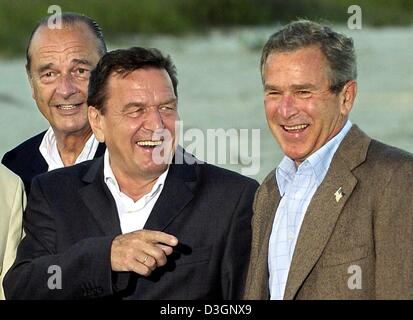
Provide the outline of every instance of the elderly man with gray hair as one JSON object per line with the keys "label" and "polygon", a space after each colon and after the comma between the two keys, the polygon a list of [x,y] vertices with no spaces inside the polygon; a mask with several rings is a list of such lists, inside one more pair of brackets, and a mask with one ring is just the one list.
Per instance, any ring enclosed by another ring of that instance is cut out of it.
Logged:
{"label": "elderly man with gray hair", "polygon": [[1,162],[22,179],[27,196],[29,196],[32,179],[40,174],[102,156],[105,150],[105,145],[97,141],[91,130],[87,115],[87,106],[88,85],[90,74],[106,51],[102,30],[94,20],[82,14],[66,12],[60,16],[62,24],[61,28],[49,28],[49,16],[42,18],[35,26],[29,38],[26,53],[26,70],[33,97],[39,110],[49,123],[50,127],[46,130],[28,139],[5,154]]}
{"label": "elderly man with gray hair", "polygon": [[411,154],[372,139],[350,122],[349,117],[356,95],[356,57],[352,39],[325,26],[309,21],[301,20],[290,23],[270,37],[263,50],[261,64],[265,108],[268,125],[285,155],[278,167],[268,175],[257,192],[254,204],[252,249],[245,295],[247,299],[413,299],[413,231],[413,158]]}

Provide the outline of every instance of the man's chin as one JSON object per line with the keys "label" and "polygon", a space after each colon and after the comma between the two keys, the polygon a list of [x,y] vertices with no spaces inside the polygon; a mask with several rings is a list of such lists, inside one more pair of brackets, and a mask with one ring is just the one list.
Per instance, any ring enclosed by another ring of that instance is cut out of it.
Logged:
{"label": "man's chin", "polygon": [[154,148],[154,149],[151,154],[151,160],[154,165],[166,165],[166,166],[172,163],[173,155],[174,157],[175,150],[172,151],[170,147],[168,148]]}
{"label": "man's chin", "polygon": [[148,166],[143,170],[145,176],[148,178],[157,178],[161,175],[167,170],[168,166],[169,165],[164,164],[160,165],[156,164],[152,164]]}
{"label": "man's chin", "polygon": [[81,135],[92,131],[89,125],[88,124],[86,125],[80,125],[66,126],[52,125],[52,128],[55,133],[59,133],[66,136],[75,135]]}

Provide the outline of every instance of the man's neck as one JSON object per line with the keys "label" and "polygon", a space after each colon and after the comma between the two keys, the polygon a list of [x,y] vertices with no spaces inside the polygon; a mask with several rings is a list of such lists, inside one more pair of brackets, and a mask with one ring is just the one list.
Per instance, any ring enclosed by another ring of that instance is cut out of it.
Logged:
{"label": "man's neck", "polygon": [[85,130],[79,133],[73,134],[60,134],[56,132],[55,133],[57,148],[62,161],[65,167],[75,164],[76,160],[82,151],[86,143],[92,134],[91,128],[90,127]]}
{"label": "man's neck", "polygon": [[136,177],[126,176],[121,174],[117,174],[114,172],[117,181],[119,186],[120,191],[125,194],[129,197],[135,202],[151,191],[156,182],[159,177],[154,177],[146,179],[141,179],[143,178],[137,179]]}

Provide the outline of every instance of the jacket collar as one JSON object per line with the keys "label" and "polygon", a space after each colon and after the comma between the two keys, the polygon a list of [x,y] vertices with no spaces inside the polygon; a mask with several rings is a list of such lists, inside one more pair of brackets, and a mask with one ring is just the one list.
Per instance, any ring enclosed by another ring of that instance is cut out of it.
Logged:
{"label": "jacket collar", "polygon": [[[179,147],[176,152],[173,162],[170,166],[164,187],[145,225],[145,229],[157,230],[162,231],[180,214],[190,200],[193,198],[197,180],[196,170],[197,162],[189,162],[192,156]],[[79,190],[81,197],[85,204],[92,213],[103,232],[108,235],[115,235],[121,233],[120,223],[115,202],[109,190],[104,182],[103,167],[103,157],[93,160],[92,164],[85,174],[82,179],[87,185]],[[174,160],[180,158],[184,160],[180,163]]]}

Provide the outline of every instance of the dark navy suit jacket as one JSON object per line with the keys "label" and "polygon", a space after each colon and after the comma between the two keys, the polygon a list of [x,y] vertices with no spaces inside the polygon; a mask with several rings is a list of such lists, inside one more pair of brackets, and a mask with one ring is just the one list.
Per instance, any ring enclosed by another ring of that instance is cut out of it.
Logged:
{"label": "dark navy suit jacket", "polygon": [[[25,141],[4,155],[1,162],[8,168],[20,177],[24,184],[27,196],[30,192],[31,182],[34,177],[42,173],[48,172],[48,165],[39,150],[39,147],[46,132],[45,131]],[[95,158],[103,155],[106,148],[105,144],[100,143],[95,154]]]}
{"label": "dark navy suit jacket", "polygon": [[[158,230],[177,236],[179,243],[165,266],[157,269],[148,277],[143,277],[131,272],[112,272],[110,255],[113,238],[122,233],[115,202],[104,181],[103,166],[103,157],[37,176],[33,181],[24,220],[26,236],[19,245],[15,263],[6,276],[4,283],[6,299],[73,299],[108,298],[135,299],[242,299],[250,251],[252,204],[258,183],[254,180],[215,166],[194,162],[192,155],[185,153],[184,163],[171,165],[162,191],[143,229]],[[49,290],[50,266],[59,266],[62,278],[62,289]]]}

